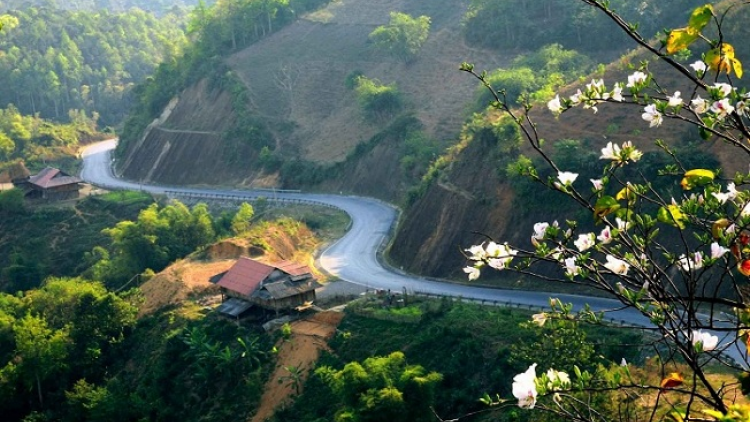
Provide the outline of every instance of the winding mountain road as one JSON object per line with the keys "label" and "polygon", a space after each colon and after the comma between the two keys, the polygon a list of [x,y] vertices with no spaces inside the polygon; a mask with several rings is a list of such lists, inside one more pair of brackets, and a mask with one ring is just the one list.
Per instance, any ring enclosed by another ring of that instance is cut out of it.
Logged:
{"label": "winding mountain road", "polygon": [[[322,194],[314,194],[276,191],[273,195],[277,199],[299,200],[323,203],[344,210],[351,218],[351,228],[345,235],[322,252],[319,261],[322,268],[330,274],[346,281],[371,288],[399,291],[404,290],[501,303],[511,303],[538,308],[549,307],[549,297],[553,296],[580,309],[587,303],[594,311],[607,311],[607,316],[629,325],[650,326],[649,320],[632,309],[620,309],[623,305],[616,300],[573,295],[486,288],[454,283],[431,280],[398,272],[381,264],[377,258],[377,252],[386,242],[397,217],[397,210],[389,204],[369,198]],[[113,174],[111,154],[116,145],[116,139],[89,146],[82,154],[84,163],[80,177],[87,182],[106,188],[140,190],[158,194],[169,192],[180,194],[230,195],[250,199],[269,196],[269,191],[259,191],[174,187],[144,184],[120,179]],[[732,346],[726,353],[741,363],[744,353]],[[720,338],[722,342],[730,340]]]}

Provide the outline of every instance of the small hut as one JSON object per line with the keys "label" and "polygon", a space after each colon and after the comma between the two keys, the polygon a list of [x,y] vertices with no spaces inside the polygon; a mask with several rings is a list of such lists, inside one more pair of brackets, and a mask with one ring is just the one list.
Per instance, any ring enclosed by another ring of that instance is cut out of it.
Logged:
{"label": "small hut", "polygon": [[50,200],[61,200],[78,198],[82,181],[79,177],[72,176],[55,168],[47,167],[37,174],[32,176],[14,179],[13,185],[22,190],[27,198],[40,198]]}
{"label": "small hut", "polygon": [[254,305],[278,313],[284,311],[303,310],[311,306],[315,299],[315,289],[322,286],[315,280],[310,270],[306,265],[285,261],[272,265],[268,265],[242,256],[227,272],[216,276],[223,295],[226,299],[219,308],[220,312],[228,313],[233,316],[237,316]]}

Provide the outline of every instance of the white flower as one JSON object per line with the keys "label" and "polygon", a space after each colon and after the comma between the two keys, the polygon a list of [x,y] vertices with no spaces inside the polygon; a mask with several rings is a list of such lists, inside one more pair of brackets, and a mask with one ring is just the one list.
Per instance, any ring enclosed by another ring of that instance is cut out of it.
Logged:
{"label": "white flower", "polygon": [[601,179],[590,179],[590,181],[592,184],[595,190],[598,191],[602,190],[604,186],[603,184],[603,180]]}
{"label": "white flower", "polygon": [[535,224],[534,224],[533,228],[534,232],[533,239],[540,240],[544,238],[546,231],[549,226],[549,224],[545,222],[540,222]]}
{"label": "white flower", "polygon": [[611,99],[619,102],[623,101],[622,93],[623,87],[622,83],[616,83],[613,88],[613,90],[611,94]]}
{"label": "white flower", "polygon": [[464,250],[470,254],[469,259],[476,261],[480,261],[486,258],[486,252],[482,243],[479,245],[474,245],[467,249]]}
{"label": "white flower", "polygon": [[536,369],[537,363],[531,365],[526,372],[516,375],[513,380],[512,389],[512,393],[518,400],[518,407],[526,409],[532,409],[536,403],[537,393],[535,379],[536,381],[535,367]]}
{"label": "white flower", "polygon": [[713,103],[710,108],[710,111],[716,114],[717,119],[722,120],[728,115],[734,111],[734,107],[730,104],[729,99],[725,98],[720,100]]}
{"label": "white flower", "polygon": [[697,96],[692,100],[691,101],[691,107],[695,113],[700,114],[706,113],[709,109],[709,106],[707,101],[703,99],[699,96]]}
{"label": "white flower", "polygon": [[548,108],[552,113],[557,114],[561,113],[562,109],[562,105],[558,94],[553,99],[548,102],[547,105]]}
{"label": "white flower", "polygon": [[736,186],[734,182],[729,182],[727,185],[727,192],[730,196],[729,200],[730,199],[735,199],[738,194],[738,191],[736,190]]}
{"label": "white flower", "polygon": [[559,173],[558,171],[558,179],[561,184],[566,186],[571,184],[575,181],[579,174],[571,172],[560,171]]}
{"label": "white flower", "polygon": [[540,314],[536,314],[532,315],[532,323],[540,327],[544,325],[547,319],[547,317],[546,313],[538,313]]}
{"label": "white flower", "polygon": [[735,109],[736,111],[739,115],[744,116],[748,116],[748,110],[750,110],[750,105],[748,105],[748,101],[744,100],[743,100],[736,102]]}
{"label": "white flower", "polygon": [[729,198],[729,193],[716,192],[712,192],[711,195],[714,197],[722,204],[726,203]]}
{"label": "white flower", "polygon": [[574,107],[580,104],[583,98],[583,94],[579,88],[576,93],[569,97],[569,99]]}
{"label": "white flower", "polygon": [[488,257],[496,258],[500,256],[500,254],[504,252],[504,248],[500,245],[493,241],[490,241],[486,247],[485,250],[487,258]]}
{"label": "white flower", "polygon": [[630,227],[631,223],[628,222],[623,220],[618,217],[615,218],[617,219],[615,219],[618,231],[624,231],[628,229]]}
{"label": "white flower", "polygon": [[748,217],[746,216],[750,215],[750,202],[749,202],[745,204],[740,212],[740,216],[743,217]]}
{"label": "white flower", "polygon": [[733,90],[732,86],[726,83],[717,83],[710,87],[709,88],[709,92],[718,94],[722,97],[726,97],[731,94]]}
{"label": "white flower", "polygon": [[603,266],[615,274],[622,275],[627,275],[630,265],[626,261],[618,259],[611,255],[607,255],[606,258],[607,262]]}
{"label": "white flower", "polygon": [[711,351],[717,348],[718,342],[718,336],[713,335],[708,332],[700,330],[693,330],[691,334],[691,341],[694,346],[700,346],[700,351]]}
{"label": "white flower", "polygon": [[644,72],[637,71],[632,74],[628,76],[628,82],[626,86],[626,87],[631,88],[636,88],[640,85],[646,82],[647,76]]}
{"label": "white flower", "polygon": [[707,68],[706,64],[702,61],[699,60],[691,64],[690,66],[696,73],[700,78],[705,72]]}
{"label": "white flower", "polygon": [[480,274],[480,270],[478,268],[470,266],[468,266],[463,268],[463,271],[468,274],[468,277],[469,281],[473,281],[479,278]]}
{"label": "white flower", "polygon": [[711,257],[712,259],[716,259],[720,258],[730,250],[720,245],[716,242],[713,242],[710,247],[711,249]]}
{"label": "white flower", "polygon": [[487,264],[491,267],[495,269],[500,270],[507,268],[510,263],[515,255],[519,252],[510,248],[506,242],[505,244],[501,245],[495,244],[495,249],[494,247],[491,254],[488,250],[489,259],[487,259]]}
{"label": "white flower", "polygon": [[623,357],[621,361],[620,366],[626,367],[628,364],[625,358]]}
{"label": "white flower", "polygon": [[574,244],[580,252],[583,252],[590,248],[594,246],[595,242],[595,237],[594,233],[588,233],[584,234],[580,234],[578,238],[574,243]]}
{"label": "white flower", "polygon": [[680,107],[683,103],[683,99],[679,97],[681,96],[680,91],[675,91],[674,95],[669,97],[667,97],[669,107]]}
{"label": "white flower", "polygon": [[600,159],[606,159],[616,161],[620,161],[620,156],[621,150],[618,145],[611,142],[608,142],[606,146],[601,149]]}
{"label": "white flower", "polygon": [[681,255],[677,262],[677,263],[684,271],[697,270],[703,267],[703,258],[701,252],[694,252],[692,259],[688,258],[685,254]]}
{"label": "white flower", "polygon": [[561,390],[569,387],[571,382],[568,374],[564,372],[555,370],[553,369],[549,369],[546,374],[549,381],[547,385],[547,388],[552,391]]}
{"label": "white flower", "polygon": [[609,226],[605,226],[597,238],[602,244],[609,244],[612,240],[612,236],[611,231]]}
{"label": "white flower", "polygon": [[565,273],[568,276],[573,277],[579,274],[581,269],[577,264],[576,266],[575,257],[565,258],[564,263],[566,268]]}
{"label": "white flower", "polygon": [[650,104],[644,108],[644,112],[642,115],[642,119],[650,123],[650,127],[658,127],[662,123],[663,119],[662,115],[657,109],[655,104]]}

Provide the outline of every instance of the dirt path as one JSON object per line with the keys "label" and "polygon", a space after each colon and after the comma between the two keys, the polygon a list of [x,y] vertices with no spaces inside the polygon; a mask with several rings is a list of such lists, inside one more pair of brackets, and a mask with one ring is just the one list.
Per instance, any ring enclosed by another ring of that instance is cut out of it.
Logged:
{"label": "dirt path", "polygon": [[[250,422],[263,422],[272,415],[275,409],[284,404],[292,401],[295,393],[294,386],[284,378],[290,374],[286,367],[303,368],[302,380],[306,379],[318,358],[321,350],[328,349],[327,342],[336,332],[336,328],[343,317],[343,313],[330,311],[325,311],[314,315],[310,318],[292,323],[292,335],[289,340],[283,341],[278,345],[278,360],[276,368],[266,384],[259,408]],[[279,380],[284,380],[280,384]]]}

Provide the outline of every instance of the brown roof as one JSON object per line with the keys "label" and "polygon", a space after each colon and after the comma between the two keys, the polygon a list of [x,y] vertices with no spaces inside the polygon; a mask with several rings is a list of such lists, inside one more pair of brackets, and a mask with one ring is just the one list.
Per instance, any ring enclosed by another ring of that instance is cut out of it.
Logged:
{"label": "brown roof", "polygon": [[[249,258],[241,257],[221,278],[217,283],[218,285],[246,296],[252,295],[265,280],[267,283],[290,279],[293,281],[303,280],[312,277],[310,269],[306,265],[297,263],[290,261],[282,261],[272,266],[253,260]],[[268,279],[276,268],[285,274],[282,278],[278,273],[272,280]]]}
{"label": "brown roof", "polygon": [[308,274],[312,274],[308,266],[291,261],[283,261],[274,265],[275,268],[277,268],[286,273],[293,276],[298,276]]}
{"label": "brown roof", "polygon": [[39,173],[29,178],[29,183],[45,189],[48,188],[83,182],[78,177],[70,176],[56,168],[47,167],[39,172]]}
{"label": "brown roof", "polygon": [[217,284],[220,286],[239,293],[243,295],[249,295],[254,292],[264,279],[273,272],[274,268],[265,264],[253,260],[242,256],[226,273]]}

